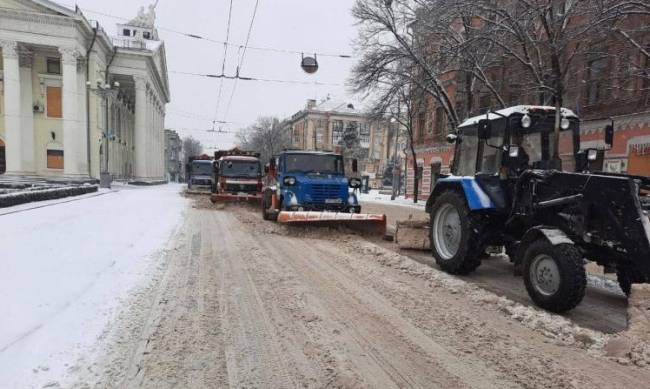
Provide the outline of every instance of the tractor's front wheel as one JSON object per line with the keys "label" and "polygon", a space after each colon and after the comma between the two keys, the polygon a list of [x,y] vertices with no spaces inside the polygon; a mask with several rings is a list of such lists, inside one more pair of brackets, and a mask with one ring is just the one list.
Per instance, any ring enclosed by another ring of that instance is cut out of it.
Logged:
{"label": "tractor's front wheel", "polygon": [[480,216],[472,214],[463,197],[455,192],[445,192],[438,197],[432,207],[430,215],[430,234],[432,253],[441,269],[452,274],[468,274],[475,270],[481,263],[481,258],[484,248],[483,241],[484,223]]}
{"label": "tractor's front wheel", "polygon": [[552,312],[561,313],[572,309],[578,305],[584,297],[586,285],[586,275],[583,263],[583,257],[581,253],[574,245],[565,243],[554,245],[544,238],[530,244],[525,252],[523,262],[523,277],[528,294],[535,303],[542,308]]}

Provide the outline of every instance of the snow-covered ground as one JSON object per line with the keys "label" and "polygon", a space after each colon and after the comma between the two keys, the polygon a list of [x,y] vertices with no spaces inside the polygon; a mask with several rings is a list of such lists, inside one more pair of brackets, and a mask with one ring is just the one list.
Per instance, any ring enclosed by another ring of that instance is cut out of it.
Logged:
{"label": "snow-covered ground", "polygon": [[0,216],[0,388],[58,386],[66,377],[75,373],[75,362],[80,358],[92,358],[92,349],[103,329],[117,313],[121,301],[127,297],[129,291],[147,281],[147,270],[154,266],[174,229],[181,219],[186,202],[179,194],[182,185],[167,185],[155,187],[132,189],[127,188],[82,197],[6,208]]}
{"label": "snow-covered ground", "polygon": [[403,196],[398,196],[395,200],[391,200],[391,195],[387,194],[380,194],[378,190],[372,190],[367,194],[359,193],[359,201],[366,202],[404,206],[411,207],[419,209],[424,209],[426,201],[419,200],[418,203],[413,203],[413,199],[407,199]]}

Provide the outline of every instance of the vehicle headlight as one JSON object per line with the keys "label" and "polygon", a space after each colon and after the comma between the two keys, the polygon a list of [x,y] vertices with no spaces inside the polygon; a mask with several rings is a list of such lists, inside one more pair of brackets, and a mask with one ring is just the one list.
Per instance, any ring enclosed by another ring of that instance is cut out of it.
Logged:
{"label": "vehicle headlight", "polygon": [[525,114],[521,119],[521,126],[524,128],[528,128],[531,126],[532,122],[532,121],[531,117],[527,114]]}
{"label": "vehicle headlight", "polygon": [[295,177],[284,177],[284,181],[283,179],[284,184],[288,186],[292,186],[295,185],[296,181]]}
{"label": "vehicle headlight", "polygon": [[564,117],[561,119],[560,126],[562,130],[567,130],[570,126],[570,122],[568,118]]}

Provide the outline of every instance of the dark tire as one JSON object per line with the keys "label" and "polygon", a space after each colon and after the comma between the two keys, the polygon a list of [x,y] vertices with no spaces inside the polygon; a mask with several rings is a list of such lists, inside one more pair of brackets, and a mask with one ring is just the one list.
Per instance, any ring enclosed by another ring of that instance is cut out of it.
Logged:
{"label": "dark tire", "polygon": [[[465,199],[455,192],[445,192],[438,197],[431,208],[430,219],[430,237],[432,253],[437,263],[442,270],[451,274],[464,275],[473,272],[481,263],[481,258],[484,252],[483,237],[485,223],[481,215],[473,214],[467,205]],[[449,224],[444,223],[447,218],[453,219]],[[456,214],[459,222],[456,224]]]}
{"label": "dark tire", "polygon": [[565,243],[554,245],[544,238],[533,242],[526,248],[523,261],[523,276],[527,291],[532,300],[540,307],[551,312],[560,313],[573,309],[581,302],[585,294],[586,282],[586,275],[583,263],[583,257],[580,251],[572,244]]}
{"label": "dark tire", "polygon": [[276,221],[277,219],[277,213],[272,211],[269,211],[270,203],[270,198],[271,194],[265,193],[262,197],[261,205],[262,207],[262,216],[264,220],[271,221]]}

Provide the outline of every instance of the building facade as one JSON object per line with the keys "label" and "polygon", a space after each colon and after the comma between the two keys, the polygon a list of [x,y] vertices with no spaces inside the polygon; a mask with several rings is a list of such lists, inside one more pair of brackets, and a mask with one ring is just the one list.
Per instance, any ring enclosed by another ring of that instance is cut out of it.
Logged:
{"label": "building facade", "polygon": [[166,179],[171,182],[182,182],[183,163],[182,160],[182,141],[177,132],[172,130],[166,129],[165,132],[165,167]]}
{"label": "building facade", "polygon": [[[575,111],[581,119],[581,148],[596,148],[604,150],[603,171],[650,176],[650,59],[643,52],[615,34],[609,34],[605,39],[594,44],[587,50],[574,58],[571,72],[567,78],[563,105]],[[446,134],[455,130],[449,126],[445,110],[430,96],[414,98],[414,142],[418,170],[414,170],[410,152],[406,163],[407,197],[413,194],[414,175],[418,174],[420,180],[419,197],[426,200],[433,184],[432,175],[436,172],[448,173],[453,157],[454,147],[445,141]],[[505,60],[498,65],[486,70],[487,76],[506,105],[533,104],[554,105],[551,96],[524,90],[524,74],[518,62]],[[471,92],[471,102],[467,104],[468,94],[463,88],[467,81],[466,75],[458,71],[448,71],[441,83],[462,118],[470,117],[501,108],[492,94],[480,89]],[[648,27],[648,17],[636,16],[624,20],[628,31],[639,31],[636,37],[643,47],[650,48],[650,36],[644,35],[642,27]],[[611,150],[605,150],[604,127],[613,122],[615,128],[614,145]],[[565,169],[573,169],[571,151],[561,155]],[[570,138],[565,138],[567,145],[560,145],[560,150],[572,150],[568,145]],[[629,76],[630,68],[635,68],[635,75]],[[462,108],[467,106],[473,107],[469,113]],[[430,46],[436,47],[433,39]]]}
{"label": "building facade", "polygon": [[286,121],[285,125],[291,136],[293,148],[308,150],[320,150],[343,151],[343,138],[346,131],[356,131],[359,142],[358,158],[361,175],[369,176],[371,186],[375,188],[381,187],[384,171],[393,156],[394,150],[391,146],[394,133],[391,129],[391,124],[385,121],[374,121],[352,104],[347,102],[332,100],[328,98],[319,102],[315,100],[308,100],[305,108],[299,111]]}
{"label": "building facade", "polygon": [[69,9],[47,0],[0,0],[0,156],[0,171],[6,175],[45,177],[49,179],[82,180],[97,179],[101,173],[110,172],[113,177],[146,181],[161,180],[164,176],[164,138],[163,129],[165,106],[170,100],[163,42],[159,41],[154,25],[155,11],[152,6],[146,13],[143,8],[130,23],[118,26],[118,37],[110,37],[98,23],[88,20],[79,9]]}

